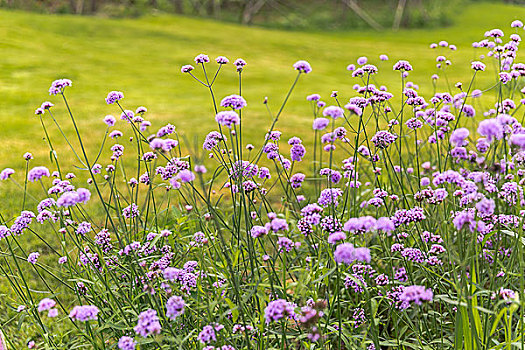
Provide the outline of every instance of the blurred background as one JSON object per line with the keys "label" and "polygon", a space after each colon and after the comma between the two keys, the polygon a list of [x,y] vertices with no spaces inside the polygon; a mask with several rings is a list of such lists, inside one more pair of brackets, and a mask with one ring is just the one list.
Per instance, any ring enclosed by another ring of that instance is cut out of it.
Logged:
{"label": "blurred background", "polygon": [[[155,13],[170,13],[195,17],[211,18],[223,21],[274,28],[298,30],[337,30],[370,28],[378,30],[443,26],[452,24],[453,20],[451,16],[458,12],[469,2],[479,2],[483,0],[1,0],[0,7],[47,13],[106,16],[111,17],[135,17]],[[503,3],[525,5],[525,0],[504,0]],[[498,2],[498,0],[487,1]]]}

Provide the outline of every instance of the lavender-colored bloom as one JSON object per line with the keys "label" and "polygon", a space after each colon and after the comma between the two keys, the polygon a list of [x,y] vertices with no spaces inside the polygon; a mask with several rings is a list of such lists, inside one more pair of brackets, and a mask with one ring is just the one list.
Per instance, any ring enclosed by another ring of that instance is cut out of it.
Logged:
{"label": "lavender-colored bloom", "polygon": [[384,54],[383,54],[379,56],[380,60],[382,61],[386,61],[388,60],[388,56]]}
{"label": "lavender-colored bloom", "polygon": [[82,306],[75,306],[71,311],[69,315],[69,317],[73,319],[78,321],[85,322],[91,320],[97,320],[98,318],[97,316],[100,310],[95,306],[93,305],[84,305]]}
{"label": "lavender-colored bloom", "polygon": [[103,120],[106,125],[110,126],[114,126],[116,122],[116,118],[115,117],[111,115],[106,115]]}
{"label": "lavender-colored bloom", "polygon": [[512,134],[509,140],[510,145],[511,144],[520,147],[521,149],[525,149],[525,134]]}
{"label": "lavender-colored bloom", "polygon": [[234,95],[230,95],[223,98],[220,104],[221,106],[226,108],[230,107],[233,109],[238,110],[244,108],[247,104],[245,99],[241,96],[233,94]]}
{"label": "lavender-colored bloom", "polygon": [[469,130],[465,128],[459,128],[455,130],[454,131],[450,137],[450,142],[455,145],[458,146],[465,146],[465,142],[464,142],[469,136]]}
{"label": "lavender-colored bloom", "polygon": [[292,304],[283,299],[277,299],[269,303],[265,309],[265,319],[267,324],[280,320],[284,318],[289,317],[294,315],[294,308]]}
{"label": "lavender-colored bloom", "polygon": [[290,152],[290,154],[292,161],[301,161],[304,156],[306,152],[306,151],[305,147],[301,144],[295,144],[291,147]]}
{"label": "lavender-colored bloom", "polygon": [[78,188],[76,192],[78,196],[78,203],[82,203],[85,204],[90,200],[91,194],[89,190],[84,188]]}
{"label": "lavender-colored bloom", "polygon": [[109,92],[105,100],[107,104],[113,104],[119,101],[124,98],[124,96],[122,92],[118,91],[113,91]]}
{"label": "lavender-colored bloom", "polygon": [[425,301],[430,302],[433,298],[433,291],[429,288],[427,289],[423,286],[415,285],[405,287],[399,298],[404,304],[408,307],[411,302],[415,304],[420,305]]}
{"label": "lavender-colored bloom", "polygon": [[313,122],[313,129],[316,130],[322,130],[326,128],[330,122],[329,119],[325,118],[315,118]]}
{"label": "lavender-colored bloom", "polygon": [[322,189],[320,196],[318,200],[318,203],[322,206],[327,206],[331,204],[332,204],[337,207],[338,203],[338,199],[343,193],[341,189],[335,188],[328,188],[323,190]]}
{"label": "lavender-colored bloom", "polygon": [[523,26],[523,22],[519,20],[515,20],[511,23],[511,27],[514,28],[522,28]]}
{"label": "lavender-colored bloom", "polygon": [[357,64],[361,65],[365,65],[368,61],[367,57],[362,56],[364,57],[359,57],[357,60]]}
{"label": "lavender-colored bloom", "polygon": [[62,207],[70,207],[75,205],[79,202],[79,198],[77,192],[73,191],[72,192],[68,192],[64,193],[58,198],[57,202],[57,206]]}
{"label": "lavender-colored bloom", "polygon": [[311,66],[310,65],[307,61],[301,60],[299,61],[297,61],[293,66],[294,69],[299,71],[299,72],[307,74],[311,72],[312,70]]}
{"label": "lavender-colored bloom", "polygon": [[215,121],[221,125],[231,128],[233,124],[234,125],[239,125],[240,121],[239,115],[236,112],[232,111],[222,111],[216,114]]}
{"label": "lavender-colored bloom", "polygon": [[397,137],[397,135],[395,135],[387,131],[381,130],[376,133],[371,139],[371,140],[377,148],[386,148],[391,144],[396,141]]}
{"label": "lavender-colored bloom", "polygon": [[138,317],[138,321],[136,327],[135,325],[134,330],[139,336],[146,337],[153,334],[160,334],[161,329],[161,325],[160,325],[158,316],[156,311],[152,309],[149,309],[145,311],[140,313]]}
{"label": "lavender-colored bloom", "polygon": [[173,296],[168,299],[168,300],[166,304],[166,316],[172,320],[175,320],[176,318],[184,313],[185,303],[182,297],[178,296]]}
{"label": "lavender-colored bloom", "polygon": [[118,348],[121,350],[135,350],[136,348],[137,342],[132,338],[128,336],[123,336],[119,339],[118,344]]}
{"label": "lavender-colored bloom", "polygon": [[375,225],[375,229],[379,231],[388,232],[394,231],[395,227],[394,223],[393,222],[390,218],[385,217],[381,217],[376,221]]}
{"label": "lavender-colored bloom", "polygon": [[127,207],[125,207],[122,211],[123,216],[128,219],[137,217],[140,213],[139,212],[138,206],[134,203],[133,203]]}
{"label": "lavender-colored bloom", "polygon": [[270,228],[273,232],[284,231],[288,230],[289,228],[288,224],[285,219],[275,218],[268,224],[269,230]]}
{"label": "lavender-colored bloom", "polygon": [[44,109],[44,110],[48,109],[47,110],[54,106],[54,104],[48,101],[46,101],[42,103],[40,108]]}
{"label": "lavender-colored bloom", "polygon": [[178,175],[179,180],[184,183],[191,182],[194,180],[195,180],[195,175],[191,170],[185,169],[181,171],[180,172]]}
{"label": "lavender-colored bloom", "polygon": [[16,172],[13,169],[9,168],[4,168],[0,173],[0,180],[7,180],[10,176],[14,174]]}
{"label": "lavender-colored bloom", "polygon": [[332,244],[336,244],[338,242],[346,239],[346,235],[344,232],[340,231],[338,231],[331,233],[328,237],[328,243]]}
{"label": "lavender-colored bloom", "polygon": [[471,63],[471,68],[476,71],[484,71],[486,67],[486,65],[484,63],[477,61],[475,61]]}
{"label": "lavender-colored bloom", "polygon": [[327,106],[323,111],[323,116],[327,117],[328,116],[333,117],[331,118],[335,119],[343,117],[344,113],[343,109],[337,106]]}
{"label": "lavender-colored bloom", "polygon": [[300,188],[305,178],[305,175],[302,173],[297,173],[293,175],[290,178],[289,182],[290,182],[292,187],[295,188]]}
{"label": "lavender-colored bloom", "polygon": [[194,59],[194,60],[197,64],[206,63],[210,62],[210,60],[208,56],[204,54],[198,54]]}
{"label": "lavender-colored bloom", "polygon": [[36,264],[38,259],[40,255],[41,254],[37,252],[33,252],[29,254],[27,260],[28,262],[34,265],[35,264]]}
{"label": "lavender-colored bloom", "polygon": [[350,243],[344,243],[339,245],[338,245],[334,253],[334,260],[338,263],[344,263],[349,265],[356,261],[370,262],[371,258],[370,256],[370,252],[368,248],[356,248]]}
{"label": "lavender-colored bloom", "polygon": [[214,60],[219,64],[225,64],[229,63],[229,62],[228,58],[227,58],[223,56],[219,56]]}
{"label": "lavender-colored bloom", "polygon": [[84,235],[91,231],[91,223],[84,221],[79,224],[76,231],[77,234]]}
{"label": "lavender-colored bloom", "polygon": [[234,65],[239,73],[240,73],[247,64],[245,60],[241,58],[238,58],[238,59],[234,61]]}
{"label": "lavender-colored bloom", "polygon": [[278,237],[278,241],[279,251],[283,251],[290,252],[295,246],[294,242],[290,239],[286,237]]}
{"label": "lavender-colored bloom", "polygon": [[487,141],[491,142],[495,139],[502,139],[504,135],[503,127],[497,119],[493,118],[494,119],[487,119],[483,120],[479,123],[477,131],[481,135],[486,137]]}
{"label": "lavender-colored bloom", "polygon": [[43,298],[39,303],[37,309],[40,312],[47,311],[54,307],[55,307],[56,303],[54,300],[47,298]]}
{"label": "lavender-colored bloom", "polygon": [[255,238],[257,238],[267,234],[268,233],[268,229],[267,228],[263,226],[256,225],[252,227],[252,228],[250,231],[251,236]]}
{"label": "lavender-colored bloom", "polygon": [[184,73],[188,73],[195,69],[194,68],[192,65],[183,65],[181,68],[181,72]]}
{"label": "lavender-colored bloom", "polygon": [[214,327],[210,325],[206,325],[208,326],[204,326],[202,330],[199,334],[197,338],[202,344],[207,344],[213,341],[217,341]]}
{"label": "lavender-colored bloom", "polygon": [[32,168],[28,173],[28,181],[32,182],[39,181],[43,176],[47,177],[51,176],[49,170],[45,167],[41,166],[39,166]]}
{"label": "lavender-colored bloom", "polygon": [[321,97],[319,94],[310,94],[312,95],[308,95],[306,99],[308,101],[319,101]]}
{"label": "lavender-colored bloom", "polygon": [[408,61],[404,60],[399,60],[401,61],[396,62],[393,67],[393,70],[398,70],[407,72],[412,70],[412,67]]}
{"label": "lavender-colored bloom", "polygon": [[49,90],[50,95],[56,95],[64,92],[65,87],[72,86],[72,84],[71,80],[67,79],[59,79],[54,81],[53,81],[51,86]]}

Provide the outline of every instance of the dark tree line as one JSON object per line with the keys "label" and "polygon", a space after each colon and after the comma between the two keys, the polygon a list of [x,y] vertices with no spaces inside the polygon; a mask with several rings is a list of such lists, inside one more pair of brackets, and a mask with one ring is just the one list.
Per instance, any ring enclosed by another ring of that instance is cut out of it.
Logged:
{"label": "dark tree line", "polygon": [[[425,18],[428,5],[437,4],[444,8],[448,2],[465,2],[470,0],[0,0],[0,5],[6,7],[21,8],[29,10],[39,10],[53,12],[64,12],[82,15],[88,15],[100,13],[112,15],[111,8],[118,8],[125,15],[131,12],[136,15],[154,10],[185,15],[209,17],[219,19],[236,20],[243,24],[252,24],[256,18],[273,18],[286,15],[292,12],[296,12],[309,7],[314,8],[321,6],[332,8],[334,19],[345,13],[351,13],[354,18],[372,28],[378,30],[389,28],[396,30],[406,25],[411,12],[416,12]],[[525,0],[502,0],[506,2],[523,3]],[[378,8],[383,9],[382,18],[378,19]],[[423,22],[427,20],[423,17]]]}

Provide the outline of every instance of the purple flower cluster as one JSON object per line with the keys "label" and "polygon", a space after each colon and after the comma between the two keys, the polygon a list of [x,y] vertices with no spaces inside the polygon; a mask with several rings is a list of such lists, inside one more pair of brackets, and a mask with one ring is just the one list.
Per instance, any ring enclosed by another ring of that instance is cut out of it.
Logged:
{"label": "purple flower cluster", "polygon": [[293,317],[295,314],[294,310],[294,306],[289,302],[283,299],[278,299],[268,303],[268,304],[264,311],[264,316],[267,324],[278,321],[285,318],[289,317]]}
{"label": "purple flower cluster", "polygon": [[135,325],[134,330],[139,336],[146,337],[153,334],[160,334],[161,330],[161,326],[156,311],[152,309],[148,309],[148,310],[141,312],[138,317],[138,321],[136,327]]}
{"label": "purple flower cluster", "polygon": [[79,321],[84,322],[92,320],[97,320],[98,318],[97,316],[100,311],[96,306],[92,305],[84,305],[82,306],[75,306],[71,311],[69,315],[69,317],[75,320]]}

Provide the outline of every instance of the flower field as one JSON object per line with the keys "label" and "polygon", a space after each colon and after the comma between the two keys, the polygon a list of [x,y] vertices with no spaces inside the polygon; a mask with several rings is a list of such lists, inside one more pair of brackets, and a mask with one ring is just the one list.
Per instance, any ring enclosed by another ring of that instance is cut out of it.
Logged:
{"label": "flower field", "polygon": [[[99,99],[107,114],[96,122],[99,134],[80,122],[70,95],[80,87],[66,77],[51,81],[48,100],[38,105],[34,113],[44,141],[36,152],[48,155],[47,165],[28,151],[18,165],[0,170],[0,185],[17,195],[9,200],[17,205],[0,212],[0,263],[6,309],[0,336],[2,349],[210,349],[525,349],[525,197],[524,63],[520,63],[519,48],[525,25],[517,19],[496,29],[488,28],[471,44],[475,54],[459,68],[464,81],[456,82],[448,75],[453,63],[450,57],[461,53],[450,37],[428,44],[435,71],[422,87],[411,78],[417,73],[417,56],[394,61],[383,53],[360,57],[341,69],[350,81],[344,90],[320,94],[330,88],[311,84],[308,79],[316,74],[316,66],[304,60],[290,61],[285,74],[294,73],[278,102],[262,93],[257,101],[246,96],[245,91],[265,91],[265,86],[249,87],[250,60],[199,54],[180,67],[179,78],[191,84],[191,94],[206,99],[211,122],[189,124],[202,135],[193,140],[173,123],[155,123],[148,108],[126,102],[128,91],[101,92]],[[291,103],[309,110],[308,130],[278,127]],[[267,123],[260,139],[247,132],[255,122],[247,111],[253,103],[262,104]],[[395,75],[383,83],[382,74]]]}

